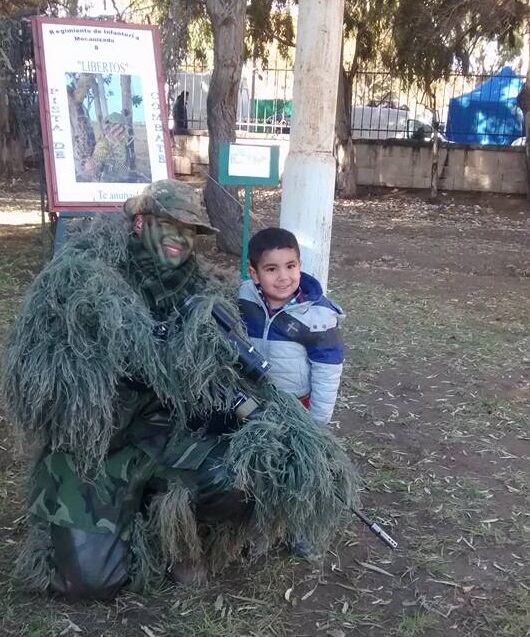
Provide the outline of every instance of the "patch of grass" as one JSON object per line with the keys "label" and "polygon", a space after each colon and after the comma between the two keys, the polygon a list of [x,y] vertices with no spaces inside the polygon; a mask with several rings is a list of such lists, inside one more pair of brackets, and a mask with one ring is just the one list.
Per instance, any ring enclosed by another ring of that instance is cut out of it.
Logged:
{"label": "patch of grass", "polygon": [[192,637],[231,637],[237,635],[272,637],[283,637],[286,633],[283,617],[285,610],[292,607],[284,596],[286,590],[293,588],[292,597],[288,598],[295,603],[299,596],[297,584],[302,584],[294,576],[293,565],[279,557],[248,570],[237,585],[217,585],[202,593],[197,593],[189,600],[182,600],[172,606],[164,622],[172,635],[188,635]]}
{"label": "patch of grass", "polygon": [[180,615],[173,612],[167,625],[168,635],[179,635],[193,637],[233,637],[237,635],[281,637],[287,634],[280,617],[282,612],[281,607],[274,607],[268,606],[258,613],[259,604],[251,603],[243,604],[231,603],[236,601],[228,598],[222,606],[215,607],[214,605],[201,602],[193,606],[193,612],[188,614],[183,613]]}
{"label": "patch of grass", "polygon": [[438,618],[433,615],[425,613],[420,611],[411,616],[404,617],[400,622],[396,628],[390,634],[396,637],[419,637],[428,636],[431,630],[435,629],[439,622]]}
{"label": "patch of grass", "polygon": [[441,577],[447,577],[450,570],[451,561],[445,554],[445,541],[439,537],[423,533],[422,535],[414,540],[406,553],[406,562],[409,569],[414,573],[422,570],[432,576]]}
{"label": "patch of grass", "polygon": [[486,605],[474,613],[472,617],[465,621],[462,626],[463,634],[473,637],[528,637],[530,633],[530,594],[528,589],[518,588],[510,595],[500,599],[492,600]]}
{"label": "patch of grass", "polygon": [[530,427],[530,421],[528,409],[529,405],[503,399],[477,396],[465,401],[455,401],[450,398],[446,398],[443,405],[437,407],[443,422],[441,428],[444,439],[456,442],[461,442],[471,435],[478,436],[482,447],[493,453],[501,456],[507,454],[503,449],[502,441],[508,430],[519,432],[524,435]]}
{"label": "patch of grass", "polygon": [[64,616],[59,615],[55,609],[49,607],[49,604],[30,604],[28,600],[24,603],[17,603],[13,605],[14,599],[9,595],[1,602],[0,611],[2,616],[0,622],[0,630],[3,637],[56,637],[67,627],[68,623]]}
{"label": "patch of grass", "polygon": [[[333,608],[330,610],[315,611],[315,615],[320,618],[315,624],[319,634],[326,634],[326,629],[330,635],[334,629],[339,635],[342,628],[346,630],[347,634],[365,634],[372,629],[382,629],[383,617],[380,609],[360,610],[361,599],[353,599],[343,596],[333,602]],[[363,594],[367,595],[369,591],[365,590]],[[370,599],[374,597],[371,594]],[[352,633],[349,631],[356,631]]]}
{"label": "patch of grass", "polygon": [[498,326],[481,322],[474,314],[449,304],[404,292],[397,293],[381,286],[371,284],[347,282],[336,285],[334,292],[343,307],[352,320],[346,321],[343,328],[351,347],[350,358],[352,372],[357,375],[363,372],[374,372],[393,365],[397,359],[432,362],[443,358],[445,365],[457,372],[480,374],[496,377],[502,369],[510,369],[530,348],[530,339],[526,325],[526,306],[520,302],[511,323],[504,322]]}
{"label": "patch of grass", "polygon": [[413,553],[411,561],[412,566],[411,569],[413,573],[419,573],[424,572],[431,577],[444,579],[443,578],[451,577],[452,572],[450,559],[445,559],[437,553]]}
{"label": "patch of grass", "polygon": [[27,287],[41,267],[42,261],[42,252],[39,231],[35,229],[30,230],[17,228],[6,231],[0,227],[0,241],[2,245],[0,252],[0,342],[4,337],[4,332],[12,322]]}
{"label": "patch of grass", "polygon": [[39,619],[33,619],[27,627],[23,632],[19,634],[24,637],[53,637],[57,634],[56,630],[52,624],[50,623],[49,618],[43,618]]}
{"label": "patch of grass", "polygon": [[363,483],[366,489],[372,492],[396,493],[407,492],[409,483],[405,480],[399,478],[399,475],[395,469],[386,467],[371,472],[363,477]]}

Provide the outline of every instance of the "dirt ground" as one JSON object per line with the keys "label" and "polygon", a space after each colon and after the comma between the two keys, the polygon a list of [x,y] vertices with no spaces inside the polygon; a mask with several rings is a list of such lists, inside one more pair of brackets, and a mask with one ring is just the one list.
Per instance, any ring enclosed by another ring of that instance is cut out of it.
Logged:
{"label": "dirt ground", "polygon": [[[503,196],[442,195],[436,204],[417,194],[394,191],[365,192],[358,200],[335,203],[329,294],[342,305],[347,315],[343,328],[348,350],[341,392],[333,425],[363,476],[363,508],[399,540],[399,548],[393,553],[355,522],[338,537],[321,568],[297,561],[280,552],[254,565],[235,566],[204,590],[170,588],[147,598],[125,592],[114,603],[69,605],[19,592],[10,577],[22,532],[24,505],[23,455],[8,424],[8,414],[0,414],[0,635],[35,637],[74,635],[97,637],[219,637],[268,636],[522,637],[530,635],[530,337],[530,214],[525,200]],[[0,340],[6,333],[26,288],[43,260],[38,226],[0,224]],[[39,208],[37,190],[22,183],[0,189],[0,218]],[[263,191],[255,197],[254,227],[276,222],[279,193]],[[207,243],[207,253],[234,270],[238,264]]]}

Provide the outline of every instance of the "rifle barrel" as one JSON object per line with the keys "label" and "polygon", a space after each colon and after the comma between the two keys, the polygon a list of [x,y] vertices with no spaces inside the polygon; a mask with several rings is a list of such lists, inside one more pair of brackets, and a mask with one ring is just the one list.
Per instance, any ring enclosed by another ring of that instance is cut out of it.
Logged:
{"label": "rifle barrel", "polygon": [[355,509],[352,509],[355,514],[378,538],[390,548],[395,549],[398,547],[398,543],[375,522],[373,522],[365,515],[361,512]]}

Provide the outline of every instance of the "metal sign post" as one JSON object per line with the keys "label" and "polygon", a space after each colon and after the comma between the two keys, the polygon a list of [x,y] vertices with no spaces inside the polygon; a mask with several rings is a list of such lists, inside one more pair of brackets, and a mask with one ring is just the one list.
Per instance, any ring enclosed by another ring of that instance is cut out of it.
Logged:
{"label": "metal sign post", "polygon": [[279,182],[279,145],[253,145],[229,143],[221,143],[219,151],[219,184],[226,185],[244,186],[245,190],[244,196],[242,250],[241,265],[241,275],[242,279],[248,278],[248,246],[250,230],[250,213],[252,202],[252,187],[257,185],[276,186]]}

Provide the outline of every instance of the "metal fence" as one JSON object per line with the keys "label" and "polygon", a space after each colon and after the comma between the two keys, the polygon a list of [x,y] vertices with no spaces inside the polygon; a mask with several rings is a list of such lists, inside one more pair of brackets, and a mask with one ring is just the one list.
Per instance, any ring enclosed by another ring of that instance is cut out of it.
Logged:
{"label": "metal fence", "polygon": [[[524,78],[505,70],[497,75],[451,75],[447,80],[436,85],[433,96],[428,96],[420,89],[396,79],[390,72],[366,71],[357,73],[352,88],[352,134],[355,139],[405,139],[428,140],[435,134],[446,140],[465,143],[510,145],[523,135],[523,116],[517,105],[517,96],[524,83]],[[272,137],[280,137],[289,134],[292,111],[293,69],[278,67],[258,70],[247,65],[244,69],[239,93],[237,126],[239,130],[266,134]],[[206,103],[211,71],[205,68],[186,67],[178,74],[177,93],[187,92],[187,126],[192,129],[206,129]]]}
{"label": "metal fence", "polygon": [[[273,136],[285,135],[289,133],[292,112],[293,72],[292,68],[281,68],[259,69],[246,65],[243,70],[239,91],[237,115],[237,128],[248,132],[263,133]],[[206,103],[212,69],[200,66],[186,66],[181,69],[177,76],[175,101],[181,96],[186,96],[186,104],[187,125],[189,129],[202,130],[207,128],[207,118]],[[173,124],[182,129],[182,110],[173,107]]]}
{"label": "metal fence", "polygon": [[390,73],[372,72],[359,73],[355,79],[353,88],[352,129],[353,137],[378,139],[395,138],[430,139],[437,130],[442,139],[458,143],[508,145],[523,136],[523,115],[517,104],[517,97],[523,86],[525,77],[515,74],[508,68],[495,75],[450,75],[446,81],[437,83],[433,88],[433,93],[430,97],[417,88],[406,85],[393,77]]}

